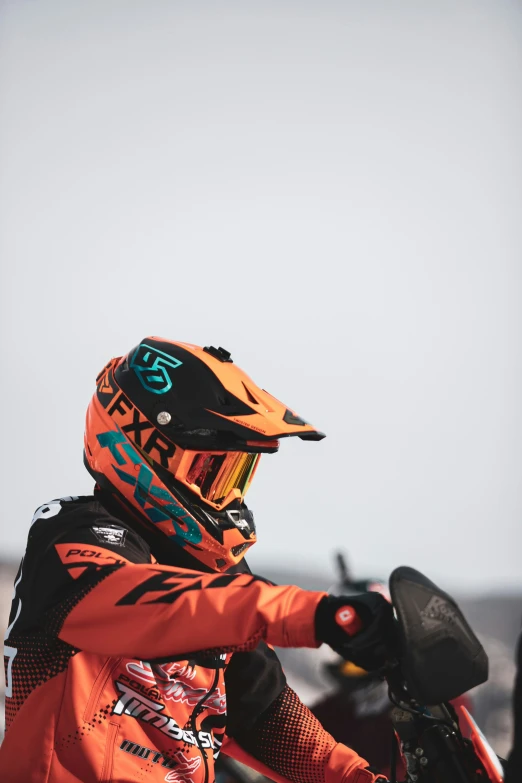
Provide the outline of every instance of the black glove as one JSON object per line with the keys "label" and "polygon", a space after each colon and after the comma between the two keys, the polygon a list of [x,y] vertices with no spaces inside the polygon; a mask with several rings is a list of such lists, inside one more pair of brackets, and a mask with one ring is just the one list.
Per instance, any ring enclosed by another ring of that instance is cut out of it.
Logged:
{"label": "black glove", "polygon": [[[325,596],[318,604],[315,616],[315,630],[317,639],[328,644],[332,649],[344,658],[369,671],[374,671],[380,668],[392,657],[395,640],[395,623],[391,604],[381,595],[373,591],[357,596]],[[354,610],[359,621],[358,626],[354,625],[350,627],[350,617],[353,613],[350,608]]]}

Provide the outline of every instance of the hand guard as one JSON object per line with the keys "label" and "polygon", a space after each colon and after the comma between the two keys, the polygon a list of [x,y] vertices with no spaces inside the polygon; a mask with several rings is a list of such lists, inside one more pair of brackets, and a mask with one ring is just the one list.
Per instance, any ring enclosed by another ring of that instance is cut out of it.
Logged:
{"label": "hand guard", "polygon": [[326,596],[318,604],[315,616],[315,630],[317,639],[328,644],[336,652],[344,658],[369,671],[380,669],[391,656],[395,635],[393,609],[383,596],[373,591],[356,597]]}

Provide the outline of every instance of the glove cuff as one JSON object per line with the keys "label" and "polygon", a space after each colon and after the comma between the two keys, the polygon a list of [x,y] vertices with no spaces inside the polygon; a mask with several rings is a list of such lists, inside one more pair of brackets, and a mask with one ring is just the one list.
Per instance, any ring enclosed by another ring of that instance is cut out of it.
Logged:
{"label": "glove cuff", "polygon": [[338,742],[334,747],[329,757],[325,772],[325,783],[387,783],[386,779],[382,775],[373,773],[368,766],[368,762],[356,754],[353,750]]}

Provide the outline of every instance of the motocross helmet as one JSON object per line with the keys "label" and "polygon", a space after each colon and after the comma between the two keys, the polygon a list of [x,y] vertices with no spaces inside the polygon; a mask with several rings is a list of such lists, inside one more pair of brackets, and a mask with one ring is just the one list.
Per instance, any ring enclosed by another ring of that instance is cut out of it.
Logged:
{"label": "motocross helmet", "polygon": [[221,348],[205,347],[148,336],[126,356],[112,359],[97,376],[97,389],[88,407],[84,442],[86,467],[101,488],[115,494],[143,521],[154,526],[212,570],[224,570],[238,563],[256,540],[255,519],[243,501],[262,454],[277,452],[280,438],[296,436],[304,440],[320,440],[325,436],[257,385],[232,362],[229,352]]}

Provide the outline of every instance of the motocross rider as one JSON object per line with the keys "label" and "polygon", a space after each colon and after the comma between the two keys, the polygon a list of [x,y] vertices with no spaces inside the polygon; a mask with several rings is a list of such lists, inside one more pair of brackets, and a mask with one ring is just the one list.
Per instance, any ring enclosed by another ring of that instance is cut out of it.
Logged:
{"label": "motocross rider", "polygon": [[393,621],[390,605],[378,594],[336,597],[291,586],[277,586],[251,574],[243,555],[256,541],[255,519],[243,500],[263,453],[277,452],[280,438],[294,436],[313,441],[325,436],[257,385],[233,363],[228,351],[147,337],[125,357],[112,359],[101,371],[86,417],[84,463],[97,484],[92,495],[48,501],[35,512],[26,551],[19,569],[5,643],[6,699],[6,736],[0,751],[0,779],[9,783],[213,783],[214,761],[221,750],[280,783],[373,783],[384,780],[356,752],[334,740],[288,686],[272,647],[318,647],[322,642],[369,671],[383,664]]}

